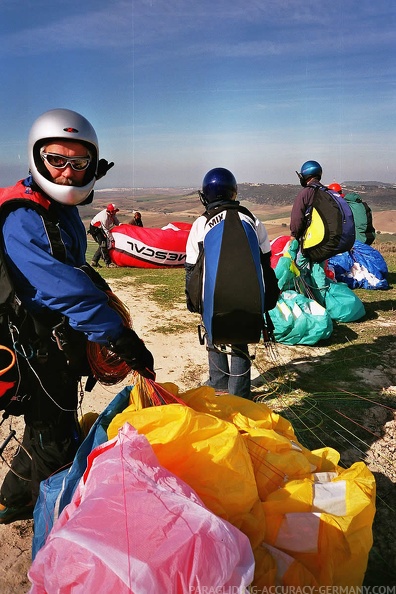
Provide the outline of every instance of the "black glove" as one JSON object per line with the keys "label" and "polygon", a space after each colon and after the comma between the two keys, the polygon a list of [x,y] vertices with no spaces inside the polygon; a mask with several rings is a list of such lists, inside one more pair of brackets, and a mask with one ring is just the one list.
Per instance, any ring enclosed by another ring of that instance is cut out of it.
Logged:
{"label": "black glove", "polygon": [[109,170],[110,169],[114,166],[114,162],[110,162],[110,163],[105,159],[99,159],[96,177],[97,181],[98,180],[106,175]]}
{"label": "black glove", "polygon": [[111,344],[111,349],[134,370],[144,377],[151,379],[155,379],[154,364],[154,360],[152,354],[146,347],[144,343],[132,329],[126,327],[121,335],[115,342]]}

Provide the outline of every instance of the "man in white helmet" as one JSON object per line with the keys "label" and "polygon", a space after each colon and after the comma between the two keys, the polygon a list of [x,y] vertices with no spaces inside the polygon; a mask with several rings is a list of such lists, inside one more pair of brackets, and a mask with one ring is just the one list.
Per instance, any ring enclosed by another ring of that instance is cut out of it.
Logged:
{"label": "man in white helmet", "polygon": [[8,523],[31,516],[38,495],[40,482],[72,461],[81,441],[77,415],[78,385],[82,377],[91,375],[86,359],[86,340],[104,345],[120,356],[131,368],[148,377],[155,378],[153,356],[134,331],[124,326],[122,318],[109,304],[106,292],[109,288],[100,276],[86,262],[86,232],[76,206],[92,201],[95,180],[105,175],[113,164],[99,158],[98,141],[93,127],[82,115],[68,109],[54,109],[43,114],[33,124],[28,140],[30,176],[12,187],[0,190],[0,277],[7,270],[17,296],[26,312],[27,325],[31,334],[18,348],[19,353],[26,353],[26,360],[20,361],[26,371],[21,378],[22,387],[3,415],[24,415],[25,425],[22,448],[18,449],[0,490],[0,523]]}
{"label": "man in white helmet", "polygon": [[109,248],[112,244],[113,238],[111,231],[114,227],[118,226],[120,223],[116,214],[119,210],[114,203],[109,203],[107,207],[95,215],[91,221],[88,233],[90,233],[99,246],[92,259],[91,266],[96,267],[100,267],[99,260],[102,257],[107,267],[116,267],[116,264],[112,263],[109,253]]}

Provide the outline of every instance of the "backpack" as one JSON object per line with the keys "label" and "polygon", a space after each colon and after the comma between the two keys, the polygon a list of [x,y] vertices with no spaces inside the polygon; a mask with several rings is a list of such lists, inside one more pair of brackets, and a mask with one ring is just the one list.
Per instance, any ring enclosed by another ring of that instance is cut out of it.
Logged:
{"label": "backpack", "polygon": [[[23,184],[19,182],[14,187],[0,189],[0,410],[4,410],[3,418],[13,415],[20,415],[24,412],[23,402],[28,396],[33,379],[31,367],[29,363],[34,354],[35,358],[45,357],[45,349],[41,349],[44,326],[32,317],[22,305],[15,293],[13,284],[7,268],[4,255],[1,228],[7,214],[20,206],[28,204],[29,208],[37,210],[42,217],[54,255],[58,259],[64,262],[65,252],[59,230],[49,211],[49,201]],[[48,335],[48,327],[44,331]]]}
{"label": "backpack", "polygon": [[366,238],[366,243],[367,245],[371,245],[374,241],[375,237],[375,229],[373,225],[372,213],[371,209],[367,203],[368,202],[362,201],[362,203],[364,207],[366,212],[367,224],[365,232]]}
{"label": "backpack", "polygon": [[315,185],[313,187],[315,192],[312,205],[308,210],[306,214],[308,222],[302,242],[302,253],[313,262],[319,263],[338,254],[352,249],[355,239],[355,228],[352,210],[346,201],[337,193],[330,190],[324,186]]}
{"label": "backpack", "polygon": [[261,252],[253,215],[245,208],[238,204],[220,205],[206,213],[205,233],[196,264],[188,281],[187,292],[193,308],[202,315],[202,321],[209,339],[214,345],[232,344],[251,344],[260,342],[261,335],[265,328],[264,318],[265,308],[265,288],[261,263]]}

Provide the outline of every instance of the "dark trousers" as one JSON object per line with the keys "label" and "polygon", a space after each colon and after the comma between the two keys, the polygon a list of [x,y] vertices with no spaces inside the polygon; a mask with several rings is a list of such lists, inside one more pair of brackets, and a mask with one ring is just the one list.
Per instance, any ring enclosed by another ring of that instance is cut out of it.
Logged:
{"label": "dark trousers", "polygon": [[35,504],[39,494],[40,482],[71,463],[76,453],[79,443],[79,431],[74,419],[65,417],[65,423],[69,425],[68,436],[61,436],[65,431],[64,423],[54,424],[44,429],[37,429],[27,425],[24,432],[22,444],[24,448],[20,447],[12,460],[11,469],[7,474],[2,485],[0,499],[1,503],[7,507],[21,507],[30,503]]}
{"label": "dark trousers", "polygon": [[62,351],[51,341],[49,346],[48,359],[44,363],[31,359],[34,372],[29,380],[30,387],[28,397],[24,402],[24,412],[25,428],[22,442],[25,449],[19,447],[11,463],[11,469],[6,475],[0,490],[0,502],[7,507],[18,507],[35,502],[38,496],[40,482],[65,466],[71,463],[81,442],[81,436],[76,412],[77,406],[78,382],[79,378],[71,370]]}
{"label": "dark trousers", "polygon": [[92,262],[97,265],[101,257],[102,257],[106,264],[111,264],[111,258],[110,258],[107,246],[107,238],[104,232],[101,228],[90,225],[90,233],[95,241],[97,242],[99,247],[96,250],[92,259]]}
{"label": "dark trousers", "polygon": [[247,345],[233,345],[231,354],[229,355],[220,351],[218,348],[214,348],[212,343],[208,340],[207,349],[208,349],[209,379],[205,384],[213,387],[217,390],[222,391],[248,399],[252,399],[251,392],[251,363]]}

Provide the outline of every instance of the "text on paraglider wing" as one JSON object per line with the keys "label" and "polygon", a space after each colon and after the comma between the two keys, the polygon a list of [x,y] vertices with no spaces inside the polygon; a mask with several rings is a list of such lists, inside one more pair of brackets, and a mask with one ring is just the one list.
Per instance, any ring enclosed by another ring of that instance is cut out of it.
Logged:
{"label": "text on paraglider wing", "polygon": [[186,258],[186,254],[161,250],[156,250],[148,246],[143,245],[139,245],[134,242],[127,241],[127,243],[130,247],[130,253],[145,257],[149,259],[165,261],[174,261],[183,262]]}

